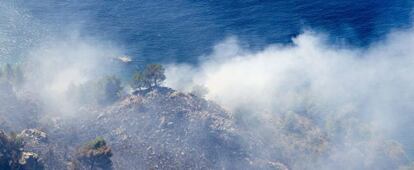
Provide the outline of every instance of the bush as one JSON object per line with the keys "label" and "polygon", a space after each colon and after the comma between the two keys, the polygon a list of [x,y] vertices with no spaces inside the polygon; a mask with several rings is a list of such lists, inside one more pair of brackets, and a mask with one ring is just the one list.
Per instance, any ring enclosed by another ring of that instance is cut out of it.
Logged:
{"label": "bush", "polygon": [[110,158],[112,157],[112,153],[111,148],[107,146],[106,142],[103,138],[99,137],[95,138],[97,139],[91,141],[87,143],[83,146],[81,148],[77,153],[76,157],[80,164],[79,166],[90,169],[91,170],[98,169],[102,169],[107,170],[112,169],[112,162]]}

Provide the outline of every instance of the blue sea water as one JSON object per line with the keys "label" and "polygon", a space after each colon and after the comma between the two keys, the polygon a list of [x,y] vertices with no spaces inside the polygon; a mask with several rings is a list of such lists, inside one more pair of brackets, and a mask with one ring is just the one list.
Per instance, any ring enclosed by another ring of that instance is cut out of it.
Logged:
{"label": "blue sea water", "polygon": [[24,0],[15,2],[25,8],[35,21],[51,26],[49,31],[58,31],[63,30],[71,25],[80,25],[82,34],[100,37],[115,43],[124,48],[129,55],[142,62],[181,62],[196,63],[198,56],[209,53],[215,44],[230,36],[236,36],[246,46],[252,50],[259,50],[269,44],[278,43],[289,43],[292,37],[296,36],[305,29],[311,29],[328,34],[333,42],[359,47],[363,47],[382,38],[393,29],[403,29],[410,26],[413,1],[409,0],[366,0],[362,1],[354,0],[248,0],[239,1],[231,0],[224,1],[206,0],[101,0]]}

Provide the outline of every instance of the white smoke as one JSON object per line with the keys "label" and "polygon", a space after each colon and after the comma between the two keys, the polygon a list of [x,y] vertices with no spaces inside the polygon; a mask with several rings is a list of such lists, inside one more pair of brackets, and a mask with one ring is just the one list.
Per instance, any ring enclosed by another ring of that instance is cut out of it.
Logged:
{"label": "white smoke", "polygon": [[187,91],[197,84],[206,86],[209,91],[208,98],[217,101],[231,110],[245,106],[268,110],[287,111],[295,107],[303,105],[305,101],[314,103],[325,109],[339,109],[350,104],[356,106],[361,114],[369,114],[372,119],[387,117],[387,123],[397,114],[403,114],[414,110],[410,105],[414,96],[414,82],[410,73],[414,71],[414,36],[413,31],[400,32],[391,34],[386,40],[373,45],[367,49],[338,48],[329,46],[320,35],[308,31],[293,39],[293,45],[271,45],[262,51],[252,52],[240,49],[235,39],[231,38],[216,46],[214,53],[198,67],[194,67],[187,65],[170,65],[167,70],[167,86]]}
{"label": "white smoke", "polygon": [[87,34],[77,22],[81,22],[82,18],[73,18],[74,21],[62,21],[53,26],[53,23],[44,23],[37,18],[32,17],[25,4],[20,2],[0,2],[0,44],[0,62],[13,64],[18,62],[23,68],[26,81],[24,87],[26,91],[38,93],[35,96],[40,96],[46,111],[58,114],[62,112],[72,112],[74,108],[72,103],[68,100],[67,91],[70,87],[80,85],[92,80],[96,80],[106,75],[116,74],[119,70],[120,63],[114,60],[117,57],[122,56],[123,52],[118,46],[113,44],[109,41],[100,39],[99,37],[92,37]]}
{"label": "white smoke", "polygon": [[31,90],[35,90],[46,99],[47,104],[56,108],[60,108],[59,111],[71,111],[71,103],[68,103],[67,94],[67,90],[72,86],[76,86],[81,85],[87,82],[96,80],[106,75],[110,75],[118,71],[118,64],[113,60],[113,58],[122,54],[121,50],[111,45],[95,39],[83,38],[75,34],[69,37],[66,37],[44,41],[40,45],[36,46],[30,50],[29,54],[25,59],[27,79],[26,88]]}
{"label": "white smoke", "polygon": [[[200,66],[180,65],[171,64],[167,68],[167,86],[190,92],[192,87],[201,85],[207,87],[209,92],[207,98],[217,102],[229,110],[237,113],[240,109],[247,112],[250,116],[267,119],[270,112],[273,116],[284,115],[290,112],[309,112],[318,120],[327,120],[333,117],[338,120],[351,116],[368,125],[371,131],[382,136],[370,137],[370,141],[397,136],[401,133],[403,128],[414,128],[401,125],[414,117],[414,82],[412,74],[414,70],[414,30],[408,30],[391,33],[385,40],[376,43],[367,48],[361,49],[334,46],[330,45],[323,35],[310,31],[306,31],[293,39],[293,44],[289,45],[273,44],[261,51],[249,51],[240,47],[237,40],[233,37],[226,40],[216,46],[213,53],[201,62]],[[363,145],[352,137],[344,141],[340,141],[350,145],[340,150],[332,151],[331,156],[340,159],[345,162],[357,164],[361,161],[371,161],[370,158],[377,153],[378,147],[362,147],[369,152],[361,151],[361,146],[370,146],[367,143]],[[351,129],[355,128],[350,124],[344,129]],[[274,134],[262,134],[269,136]],[[330,164],[325,162],[326,166]]]}

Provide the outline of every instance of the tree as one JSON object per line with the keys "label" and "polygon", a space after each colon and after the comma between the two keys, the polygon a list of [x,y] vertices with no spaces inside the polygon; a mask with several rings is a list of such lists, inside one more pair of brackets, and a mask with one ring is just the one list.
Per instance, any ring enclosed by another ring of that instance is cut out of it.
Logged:
{"label": "tree", "polygon": [[163,65],[157,64],[150,64],[148,65],[147,65],[143,73],[151,88],[152,87],[158,87],[166,78],[165,74],[164,76],[165,70],[162,66]]}
{"label": "tree", "polygon": [[101,137],[97,137],[96,139],[89,142],[83,146],[81,148],[77,153],[76,157],[79,162],[80,162],[80,166],[82,166],[91,170],[99,169],[108,170],[112,169],[112,162],[110,158],[112,157],[112,153],[111,149],[108,145],[107,147],[106,141],[102,138]]}
{"label": "tree", "polygon": [[97,93],[98,101],[100,104],[104,104],[111,103],[119,99],[122,88],[120,79],[114,76],[108,76],[98,82],[98,86]]}
{"label": "tree", "polygon": [[133,88],[137,88],[138,90],[142,90],[142,88],[147,87],[147,80],[146,82],[145,77],[142,71],[137,71],[133,76],[132,86]]}
{"label": "tree", "polygon": [[138,71],[134,74],[133,79],[132,86],[139,89],[140,91],[143,87],[144,88],[150,89],[155,87],[159,87],[162,82],[166,79],[165,73],[165,69],[159,64],[150,64],[146,66],[144,70],[140,71]]}

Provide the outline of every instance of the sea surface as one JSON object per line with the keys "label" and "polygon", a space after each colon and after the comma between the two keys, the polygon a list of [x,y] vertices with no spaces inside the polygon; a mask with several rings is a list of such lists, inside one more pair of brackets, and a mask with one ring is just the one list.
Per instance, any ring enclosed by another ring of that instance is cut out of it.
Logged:
{"label": "sea surface", "polygon": [[196,63],[198,57],[209,53],[215,44],[230,36],[236,36],[242,44],[252,50],[259,50],[270,44],[279,43],[290,43],[292,38],[305,30],[309,29],[327,34],[333,43],[358,47],[364,47],[382,38],[392,30],[408,28],[411,24],[411,14],[414,1],[410,0],[311,0],[227,0],[223,1],[207,0],[40,0],[3,0],[4,2],[23,9],[26,15],[30,15],[30,22],[48,25],[48,32],[61,32],[75,27],[80,30],[81,34],[98,37],[112,42],[120,46],[135,60],[143,63],[152,62],[177,62]]}

